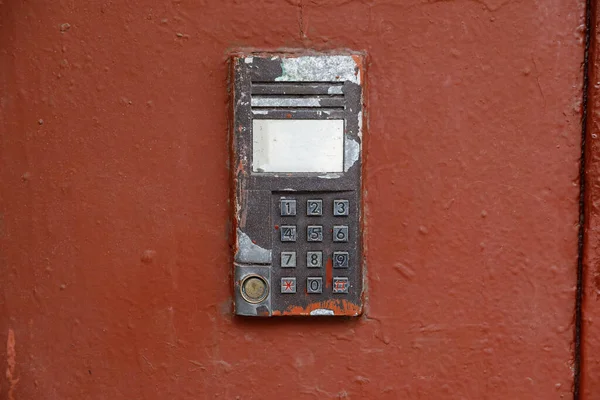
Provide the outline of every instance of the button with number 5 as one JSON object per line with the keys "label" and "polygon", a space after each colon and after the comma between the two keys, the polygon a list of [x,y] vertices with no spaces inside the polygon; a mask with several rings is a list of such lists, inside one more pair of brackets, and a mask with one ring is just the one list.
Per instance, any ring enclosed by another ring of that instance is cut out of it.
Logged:
{"label": "button with number 5", "polygon": [[347,200],[334,200],[333,207],[333,212],[334,216],[348,216],[349,214],[349,201]]}
{"label": "button with number 5", "polygon": [[322,242],[323,240],[323,227],[319,225],[311,225],[307,226],[307,241],[310,242]]}

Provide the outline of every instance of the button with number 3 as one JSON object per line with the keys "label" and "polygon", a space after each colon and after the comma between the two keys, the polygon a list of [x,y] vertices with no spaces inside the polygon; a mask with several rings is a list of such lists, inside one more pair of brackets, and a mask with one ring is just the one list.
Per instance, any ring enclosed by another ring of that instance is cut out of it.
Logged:
{"label": "button with number 3", "polygon": [[349,214],[349,201],[347,200],[334,200],[333,207],[333,215],[336,216],[348,216]]}

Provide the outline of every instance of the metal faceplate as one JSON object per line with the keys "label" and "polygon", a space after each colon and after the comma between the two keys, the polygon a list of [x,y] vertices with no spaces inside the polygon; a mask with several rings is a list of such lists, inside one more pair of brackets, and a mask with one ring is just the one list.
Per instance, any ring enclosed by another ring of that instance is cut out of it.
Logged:
{"label": "metal faceplate", "polygon": [[363,58],[359,55],[320,55],[264,54],[240,55],[232,57],[233,77],[232,172],[234,204],[234,272],[235,314],[250,316],[318,315],[357,316],[363,311],[362,218],[362,84],[364,80]]}

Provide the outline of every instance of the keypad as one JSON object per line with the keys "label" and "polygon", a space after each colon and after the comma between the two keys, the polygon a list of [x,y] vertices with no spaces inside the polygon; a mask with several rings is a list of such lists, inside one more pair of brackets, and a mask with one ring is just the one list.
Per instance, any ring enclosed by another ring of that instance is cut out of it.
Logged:
{"label": "keypad", "polygon": [[[314,296],[315,301],[347,295],[353,292],[356,276],[356,255],[357,215],[353,213],[353,196],[344,197],[344,192],[321,193],[323,194],[298,193],[282,195],[274,193],[274,203],[277,214],[274,220],[276,234],[273,245],[274,259],[279,261],[274,263],[274,277],[281,280],[281,299],[291,299],[302,294]],[[294,302],[299,300],[286,300]]]}

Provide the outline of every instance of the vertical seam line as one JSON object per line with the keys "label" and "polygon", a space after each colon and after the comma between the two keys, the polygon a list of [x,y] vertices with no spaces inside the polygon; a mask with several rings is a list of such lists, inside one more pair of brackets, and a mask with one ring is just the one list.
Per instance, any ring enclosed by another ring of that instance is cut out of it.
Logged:
{"label": "vertical seam line", "polygon": [[591,26],[592,0],[586,0],[585,7],[585,39],[583,69],[582,106],[581,133],[581,147],[580,160],[579,183],[580,189],[579,202],[577,274],[576,305],[575,306],[575,330],[574,353],[574,381],[573,400],[580,400],[581,387],[582,349],[582,314],[584,253],[585,225],[586,221],[585,214],[586,178],[586,150],[588,107],[589,73],[589,57],[591,37]]}

